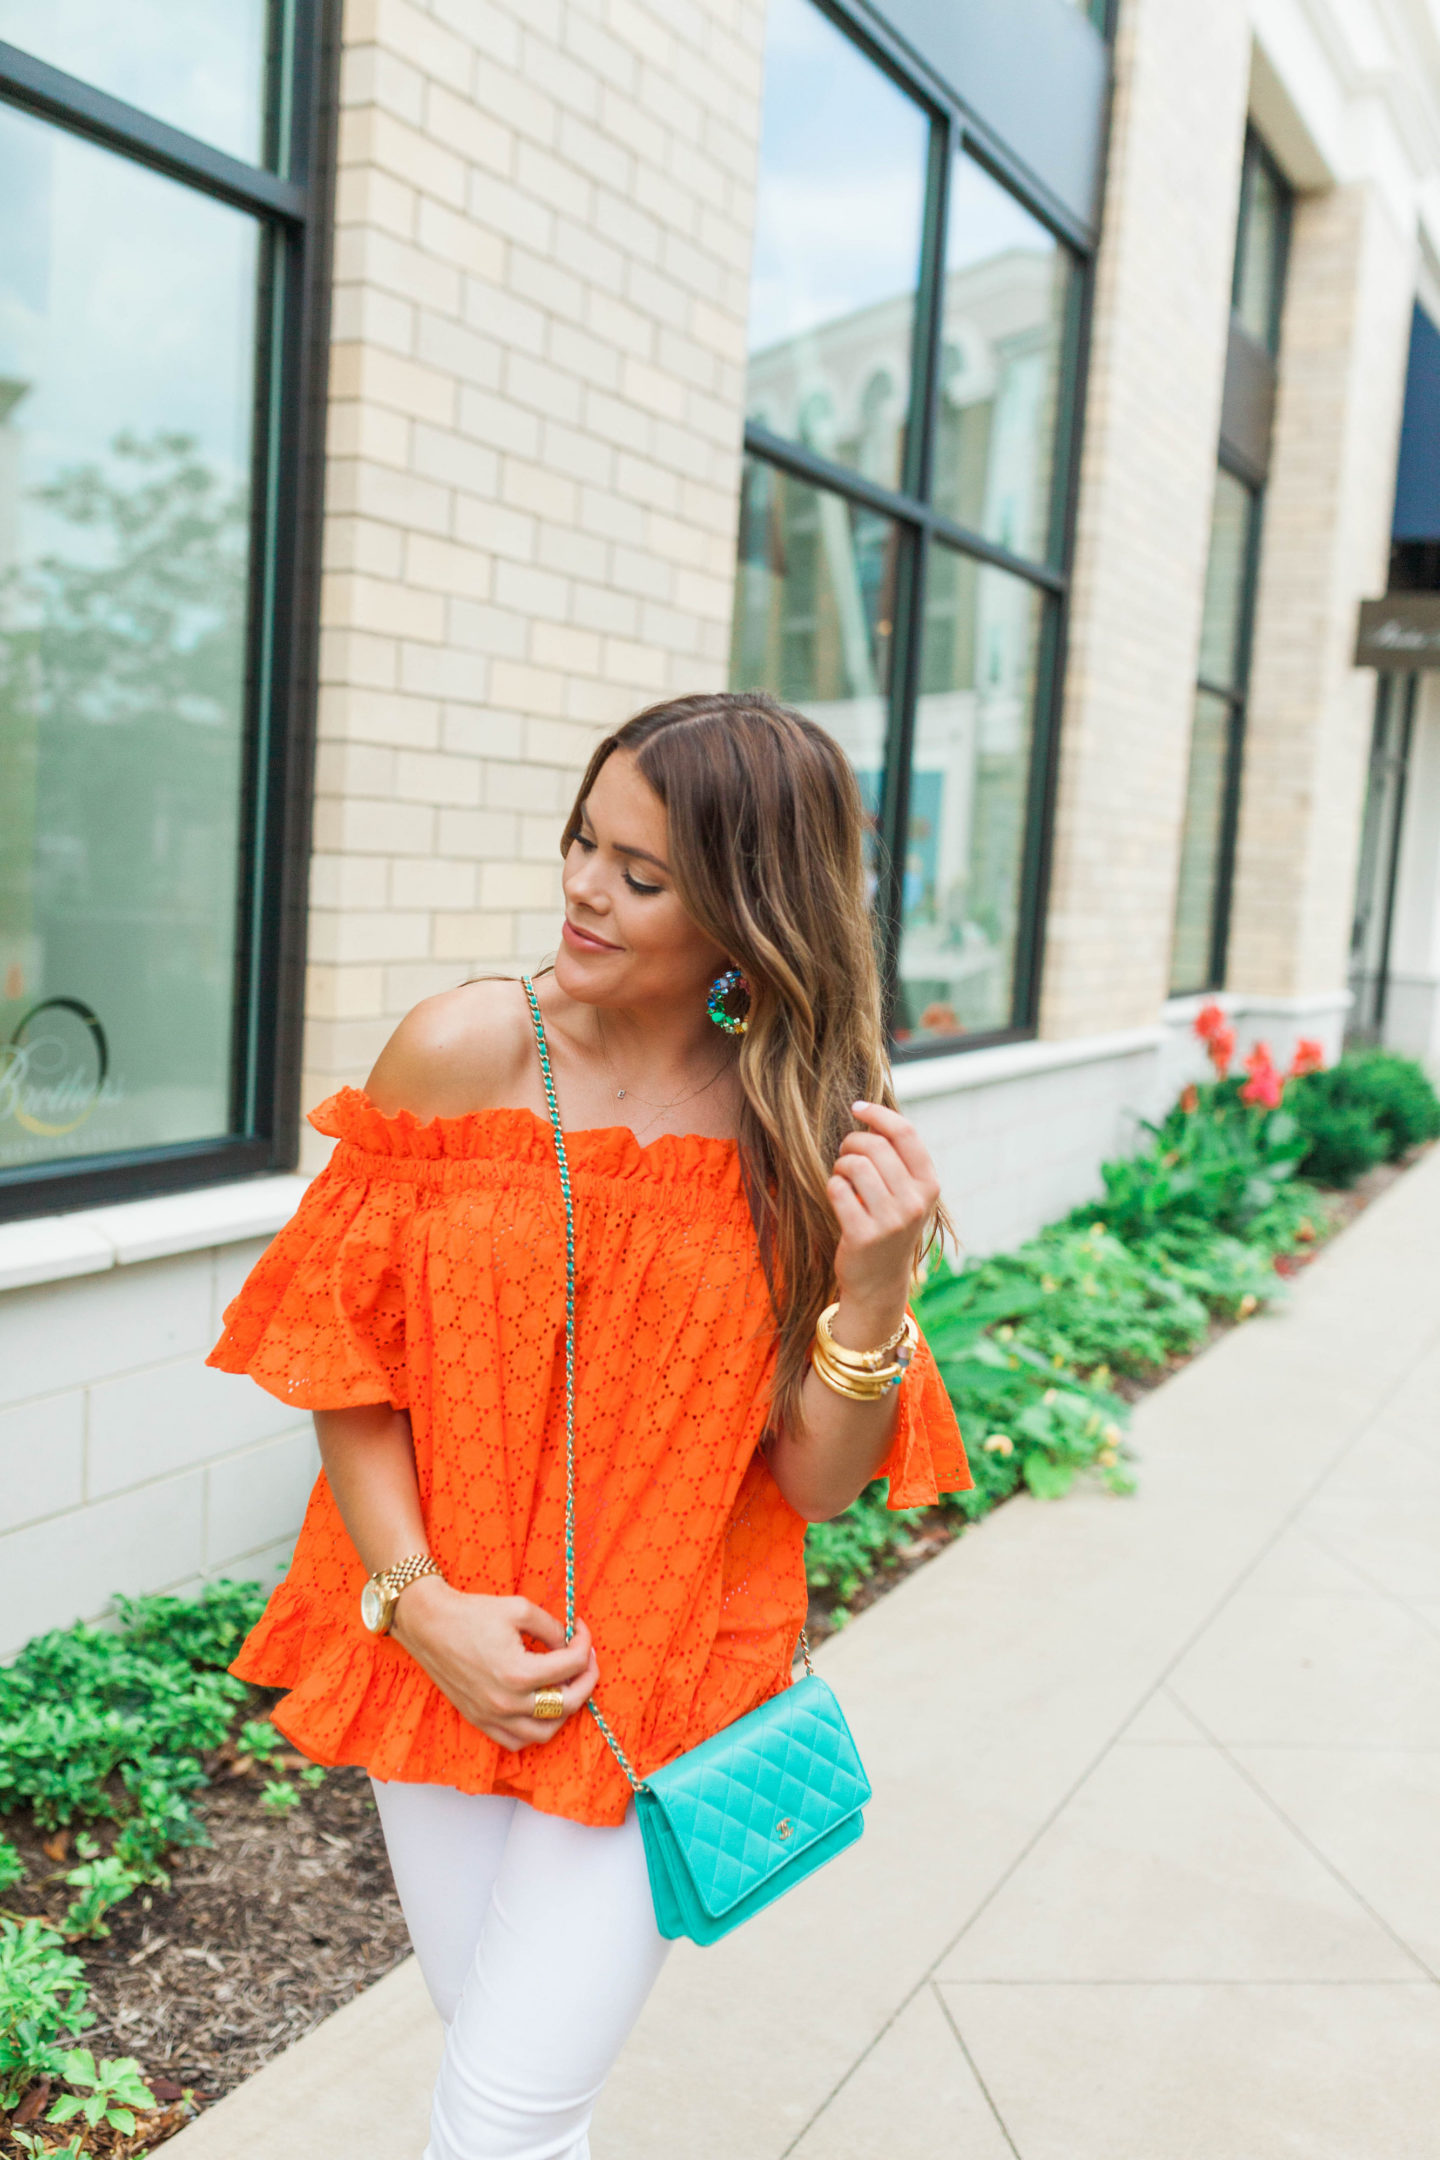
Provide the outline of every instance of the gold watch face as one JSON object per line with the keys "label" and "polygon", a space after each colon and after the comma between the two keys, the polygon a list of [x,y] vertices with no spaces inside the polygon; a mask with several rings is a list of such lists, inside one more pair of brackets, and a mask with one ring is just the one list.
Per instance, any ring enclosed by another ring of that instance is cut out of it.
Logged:
{"label": "gold watch face", "polygon": [[361,1594],[361,1615],[364,1626],[371,1632],[377,1634],[383,1632],[387,1615],[387,1603],[373,1578],[365,1584]]}

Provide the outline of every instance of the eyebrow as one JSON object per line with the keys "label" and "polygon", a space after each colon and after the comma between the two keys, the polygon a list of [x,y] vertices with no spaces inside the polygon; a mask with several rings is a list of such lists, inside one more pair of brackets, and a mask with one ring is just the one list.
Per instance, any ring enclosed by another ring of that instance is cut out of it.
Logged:
{"label": "eyebrow", "polygon": [[[615,851],[623,855],[643,860],[653,865],[666,875],[671,874],[667,863],[648,851],[619,841],[610,843]],[[593,830],[587,809],[582,807],[581,822]]]}

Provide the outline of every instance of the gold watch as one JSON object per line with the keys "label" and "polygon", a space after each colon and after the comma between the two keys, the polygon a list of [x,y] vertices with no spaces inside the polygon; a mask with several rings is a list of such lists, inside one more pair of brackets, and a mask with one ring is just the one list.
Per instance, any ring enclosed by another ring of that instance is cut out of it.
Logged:
{"label": "gold watch", "polygon": [[426,1575],[442,1575],[438,1564],[428,1553],[413,1554],[366,1582],[361,1592],[360,1609],[362,1623],[370,1633],[380,1637],[389,1633],[399,1595],[412,1582]]}

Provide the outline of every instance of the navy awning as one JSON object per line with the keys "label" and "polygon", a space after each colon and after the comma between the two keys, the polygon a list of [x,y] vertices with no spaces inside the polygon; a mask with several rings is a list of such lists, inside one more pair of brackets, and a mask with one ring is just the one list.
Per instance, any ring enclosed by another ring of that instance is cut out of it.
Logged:
{"label": "navy awning", "polygon": [[1396,541],[1440,541],[1440,330],[1417,303],[1413,315],[1397,475],[1393,536]]}

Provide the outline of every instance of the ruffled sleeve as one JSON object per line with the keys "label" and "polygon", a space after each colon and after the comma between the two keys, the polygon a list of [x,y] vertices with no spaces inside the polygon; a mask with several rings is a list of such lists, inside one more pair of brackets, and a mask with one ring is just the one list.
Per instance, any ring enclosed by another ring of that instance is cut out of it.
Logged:
{"label": "ruffled sleeve", "polygon": [[969,1489],[973,1485],[956,1416],[933,1356],[923,1336],[900,1389],[899,1410],[894,1440],[878,1474],[889,1480],[887,1507],[897,1509],[933,1505],[941,1494]]}
{"label": "ruffled sleeve", "polygon": [[[403,1244],[417,1207],[414,1185],[384,1177],[368,1178],[361,1150],[343,1146],[308,1189],[295,1216],[264,1253],[224,1314],[224,1331],[206,1363],[230,1373],[247,1373],[271,1394],[302,1409],[337,1409],[387,1401],[400,1408],[408,1407]],[[311,1119],[323,1132],[336,1129],[325,1121],[326,1104]]]}

